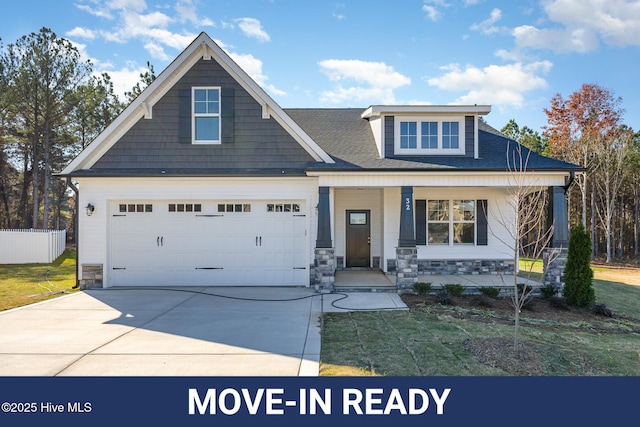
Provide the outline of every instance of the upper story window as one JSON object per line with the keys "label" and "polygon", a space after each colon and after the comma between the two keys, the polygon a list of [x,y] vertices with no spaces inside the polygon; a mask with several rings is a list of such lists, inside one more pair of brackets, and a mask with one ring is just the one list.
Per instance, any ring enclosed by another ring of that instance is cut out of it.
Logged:
{"label": "upper story window", "polygon": [[464,145],[463,141],[464,131],[464,117],[441,117],[437,118],[396,116],[395,121],[395,142],[394,153],[399,154],[464,154]]}
{"label": "upper story window", "polygon": [[220,105],[221,107],[220,91],[220,87],[194,87],[192,90],[192,142],[195,144],[217,144],[221,143]]}

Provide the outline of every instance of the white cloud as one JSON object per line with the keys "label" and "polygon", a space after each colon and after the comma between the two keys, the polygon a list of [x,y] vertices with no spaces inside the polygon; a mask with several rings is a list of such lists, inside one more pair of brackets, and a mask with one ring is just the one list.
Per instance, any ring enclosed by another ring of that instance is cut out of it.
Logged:
{"label": "white cloud", "polygon": [[110,68],[106,68],[99,70],[95,70],[94,74],[99,75],[104,72],[107,72],[111,78],[114,86],[114,92],[121,100],[125,99],[124,93],[130,91],[140,80],[140,74],[144,74],[147,70],[146,66],[140,66],[130,63],[118,70],[114,70]]}
{"label": "white cloud", "polygon": [[254,18],[239,18],[234,20],[238,25],[242,32],[248,37],[254,38],[262,42],[266,42],[270,41],[270,37],[263,29],[261,24],[259,20]]}
{"label": "white cloud", "polygon": [[428,84],[444,90],[456,92],[464,91],[467,92],[453,102],[457,104],[493,104],[499,106],[509,106],[522,107],[525,101],[524,94],[539,89],[547,88],[547,83],[544,77],[552,67],[552,63],[548,61],[540,61],[527,64],[518,63],[505,65],[492,65],[482,68],[469,65],[463,69],[457,64],[451,64],[442,68],[444,74],[438,77],[428,79]]}
{"label": "white cloud", "polygon": [[451,5],[442,0],[424,0],[424,3],[422,7],[423,12],[425,13],[430,20],[435,21],[439,20],[443,15],[440,9],[449,7]]}
{"label": "white cloud", "polygon": [[[334,104],[338,104],[347,101],[353,101],[375,103],[395,103],[394,90],[411,83],[409,78],[396,71],[392,67],[380,62],[370,62],[358,60],[344,60],[331,59],[320,61],[319,65],[323,73],[328,76],[329,80],[336,83],[336,87],[332,90],[322,92],[321,101]],[[344,81],[348,83],[348,87],[343,86]]]}
{"label": "white cloud", "polygon": [[95,16],[107,19],[113,19],[113,15],[110,12],[108,6],[104,6],[93,7],[83,4],[74,4],[77,8],[94,16]]}
{"label": "white cloud", "polygon": [[181,23],[190,22],[196,25],[203,26],[215,26],[214,22],[210,19],[206,17],[199,17],[195,4],[193,0],[178,0],[174,8],[178,14],[178,19]]}
{"label": "white cloud", "polygon": [[[144,13],[147,9],[146,2],[142,0],[92,0],[93,7],[75,4],[78,8],[93,14],[109,15],[115,22],[114,26],[107,30],[103,29],[99,30],[82,29],[111,42],[125,43],[133,39],[143,42],[143,46],[157,59],[170,58],[164,51],[164,47],[170,47],[181,51],[195,38],[196,34],[190,33],[177,33],[169,30],[170,26],[178,21],[182,15],[175,18],[159,11]],[[186,5],[185,1],[179,0],[178,4]],[[72,31],[78,32],[78,27]]]}
{"label": "white cloud", "polygon": [[150,54],[153,59],[164,61],[168,61],[172,58],[168,55],[167,55],[162,47],[156,43],[152,42],[148,42],[148,43],[144,45],[145,50]]}
{"label": "white cloud", "polygon": [[89,29],[80,27],[76,27],[66,32],[66,36],[71,37],[75,37],[87,39],[92,39],[96,38],[96,33],[93,31]]}
{"label": "white cloud", "polygon": [[494,25],[497,22],[502,18],[502,12],[499,8],[495,8],[490,12],[490,17],[483,21],[479,23],[475,23],[469,28],[474,31],[478,31],[485,35],[490,35],[501,31],[501,28]]}
{"label": "white cloud", "polygon": [[540,28],[528,25],[518,27],[513,30],[513,34],[517,47],[524,48],[547,49],[559,52],[573,51],[578,52],[587,52],[597,49],[601,42],[611,46],[640,46],[640,2],[625,0],[545,0],[542,4],[550,25]]}
{"label": "white cloud", "polygon": [[250,54],[242,54],[227,52],[232,59],[260,86],[272,95],[281,96],[285,96],[286,92],[280,90],[268,82],[268,77],[263,72],[263,62]]}
{"label": "white cloud", "polygon": [[593,32],[583,28],[577,28],[572,30],[555,28],[540,29],[529,25],[525,25],[514,28],[512,33],[516,40],[516,47],[521,48],[550,49],[556,52],[578,52],[582,53],[591,51],[597,48],[599,44],[597,38]]}

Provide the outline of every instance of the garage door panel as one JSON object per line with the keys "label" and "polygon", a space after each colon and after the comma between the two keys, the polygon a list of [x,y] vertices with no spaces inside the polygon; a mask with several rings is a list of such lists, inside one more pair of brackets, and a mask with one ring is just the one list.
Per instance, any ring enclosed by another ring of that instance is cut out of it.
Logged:
{"label": "garage door panel", "polygon": [[121,214],[117,209],[123,205],[129,206],[131,202],[113,202],[111,209],[118,215],[111,218],[110,227],[110,285],[308,285],[308,270],[306,232],[306,220],[300,213],[302,203],[285,203],[269,210],[265,201],[245,201],[234,203],[223,201],[198,201],[198,212],[186,212],[197,205],[170,201],[143,201],[143,205],[153,205],[152,211]]}

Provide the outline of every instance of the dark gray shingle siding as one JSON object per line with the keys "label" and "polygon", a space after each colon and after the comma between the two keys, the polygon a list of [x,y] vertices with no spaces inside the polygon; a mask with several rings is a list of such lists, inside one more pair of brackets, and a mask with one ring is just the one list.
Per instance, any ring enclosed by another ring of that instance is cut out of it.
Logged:
{"label": "dark gray shingle siding", "polygon": [[466,116],[465,119],[465,157],[474,157],[474,152],[475,146],[474,148],[475,130],[475,118],[472,116]]}
{"label": "dark gray shingle siding", "polygon": [[[138,170],[142,173],[146,170],[206,170],[210,171],[236,169],[302,169],[314,159],[273,119],[262,119],[262,108],[217,62],[200,60],[153,108],[153,116],[151,120],[141,119],[93,166],[91,170]],[[216,145],[193,145],[189,143],[180,143],[179,132],[179,94],[181,90],[190,90],[192,86],[211,86],[232,87],[234,91],[234,133],[233,142]]]}

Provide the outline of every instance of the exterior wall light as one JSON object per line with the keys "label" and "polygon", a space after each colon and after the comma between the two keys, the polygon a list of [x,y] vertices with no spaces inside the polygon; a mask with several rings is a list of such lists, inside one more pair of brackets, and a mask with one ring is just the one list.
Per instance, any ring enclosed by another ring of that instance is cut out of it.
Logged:
{"label": "exterior wall light", "polygon": [[91,216],[95,209],[94,205],[90,203],[85,207],[87,216]]}

